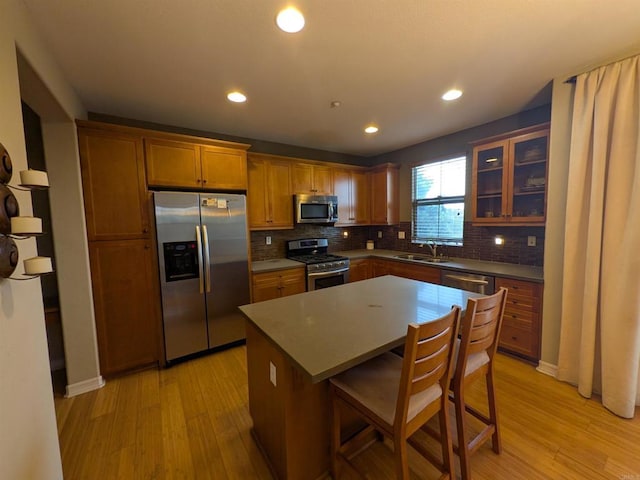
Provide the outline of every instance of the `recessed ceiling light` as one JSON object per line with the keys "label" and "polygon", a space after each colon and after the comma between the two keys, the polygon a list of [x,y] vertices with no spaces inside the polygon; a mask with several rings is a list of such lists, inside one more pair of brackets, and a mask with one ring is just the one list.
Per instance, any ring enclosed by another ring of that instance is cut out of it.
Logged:
{"label": "recessed ceiling light", "polygon": [[296,33],[303,29],[305,22],[304,17],[301,12],[294,7],[287,7],[279,12],[276,18],[276,22],[279,28],[285,32],[290,33]]}
{"label": "recessed ceiling light", "polygon": [[245,95],[238,91],[234,91],[227,94],[227,98],[232,102],[237,103],[241,103],[246,102],[247,98]]}
{"label": "recessed ceiling light", "polygon": [[378,126],[370,125],[364,129],[365,133],[369,134],[373,134],[378,132],[379,130]]}
{"label": "recessed ceiling light", "polygon": [[442,99],[447,101],[451,101],[460,98],[462,95],[462,91],[457,89],[451,89],[444,94],[442,95]]}

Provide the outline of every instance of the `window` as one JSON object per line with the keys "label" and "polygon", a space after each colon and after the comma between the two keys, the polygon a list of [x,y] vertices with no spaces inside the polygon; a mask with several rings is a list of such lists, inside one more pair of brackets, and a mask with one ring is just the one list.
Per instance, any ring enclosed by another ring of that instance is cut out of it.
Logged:
{"label": "window", "polygon": [[464,156],[427,164],[419,165],[412,168],[412,242],[417,243],[423,243],[431,240],[441,244],[462,245],[463,235],[464,205],[466,170],[466,158]]}

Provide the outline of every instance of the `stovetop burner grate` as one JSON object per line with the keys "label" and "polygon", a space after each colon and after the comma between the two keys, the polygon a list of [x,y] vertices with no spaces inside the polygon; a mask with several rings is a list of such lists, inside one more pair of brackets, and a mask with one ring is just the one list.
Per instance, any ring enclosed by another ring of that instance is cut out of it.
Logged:
{"label": "stovetop burner grate", "polygon": [[348,259],[346,257],[330,254],[308,254],[306,255],[300,255],[298,256],[294,255],[290,255],[289,258],[306,264],[310,264],[330,262],[334,262]]}

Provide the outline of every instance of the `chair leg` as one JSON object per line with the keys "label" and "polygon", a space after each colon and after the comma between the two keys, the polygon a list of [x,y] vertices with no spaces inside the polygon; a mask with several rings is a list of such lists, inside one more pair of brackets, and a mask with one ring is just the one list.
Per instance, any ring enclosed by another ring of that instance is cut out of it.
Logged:
{"label": "chair leg", "polygon": [[407,443],[405,439],[401,438],[394,438],[394,457],[396,469],[396,478],[399,480],[409,480],[409,472],[407,450]]}
{"label": "chair leg", "polygon": [[332,425],[331,436],[331,459],[330,472],[333,480],[337,480],[339,472],[338,461],[338,456],[341,445],[341,427],[338,398],[332,390],[330,394],[331,398]]}
{"label": "chair leg", "polygon": [[486,376],[486,382],[488,397],[489,416],[491,424],[495,426],[492,436],[492,449],[498,455],[501,451],[501,438],[499,429],[497,408],[496,403],[493,374],[493,370],[489,369]]}
{"label": "chair leg", "polygon": [[440,427],[440,437],[442,452],[442,456],[443,470],[450,475],[450,478],[455,478],[454,460],[452,446],[452,441],[450,433],[449,419],[448,400],[447,396],[443,394],[441,408],[439,413]]}
{"label": "chair leg", "polygon": [[458,452],[460,460],[461,476],[461,480],[471,480],[470,455],[467,440],[465,433],[465,413],[464,390],[462,384],[459,390],[454,392],[454,401],[456,420],[456,424],[458,436]]}

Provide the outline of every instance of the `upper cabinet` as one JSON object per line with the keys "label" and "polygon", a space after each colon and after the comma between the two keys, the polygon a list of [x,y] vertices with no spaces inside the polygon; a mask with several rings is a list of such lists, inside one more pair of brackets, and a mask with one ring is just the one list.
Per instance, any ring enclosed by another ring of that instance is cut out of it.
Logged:
{"label": "upper cabinet", "polygon": [[546,213],[546,188],[548,169],[549,123],[513,132],[507,136],[495,137],[475,143],[473,151],[472,182],[472,220],[474,224],[509,225],[544,225]]}
{"label": "upper cabinet", "polygon": [[399,183],[398,166],[391,164],[385,164],[374,168],[370,170],[371,214],[371,224],[376,225],[393,225],[399,223]]}
{"label": "upper cabinet", "polygon": [[369,174],[365,169],[348,168],[333,168],[334,193],[338,198],[338,221],[335,225],[366,225],[371,223]]}
{"label": "upper cabinet", "polygon": [[150,186],[202,188],[202,179],[200,161],[200,147],[191,143],[157,139],[145,139],[145,145],[148,182]]}
{"label": "upper cabinet", "polygon": [[293,194],[301,193],[306,194],[325,195],[329,195],[333,194],[333,181],[332,170],[330,166],[306,163],[296,162],[292,164],[292,172]]}
{"label": "upper cabinet", "polygon": [[253,230],[288,229],[293,228],[293,200],[291,186],[291,165],[289,161],[266,155],[250,154],[248,161],[248,207],[249,227]]}
{"label": "upper cabinet", "polygon": [[246,145],[237,144],[238,148],[228,148],[224,146],[208,145],[173,140],[162,138],[145,138],[146,161],[148,182],[150,186],[184,188],[231,190],[247,190]]}
{"label": "upper cabinet", "polygon": [[247,190],[247,164],[246,151],[228,148],[224,148],[208,146],[202,146],[200,155],[203,184],[203,188],[212,188],[228,190]]}
{"label": "upper cabinet", "polygon": [[142,136],[117,132],[102,131],[90,128],[78,128],[78,136],[87,229],[87,236],[90,241],[101,240],[118,240],[144,238],[149,235],[149,214],[146,194],[143,143]]}

